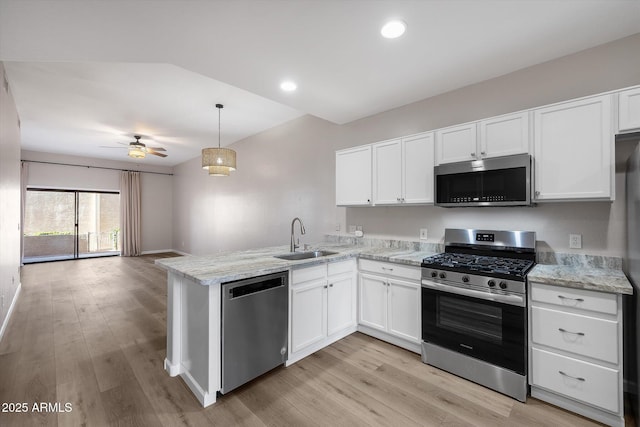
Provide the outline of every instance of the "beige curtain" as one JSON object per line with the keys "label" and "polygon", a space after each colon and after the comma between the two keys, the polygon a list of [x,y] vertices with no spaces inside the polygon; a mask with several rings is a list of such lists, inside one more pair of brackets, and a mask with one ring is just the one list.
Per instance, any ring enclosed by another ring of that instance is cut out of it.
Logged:
{"label": "beige curtain", "polygon": [[122,171],[120,178],[120,216],[121,238],[121,252],[122,256],[139,256],[141,253],[141,198],[140,173],[132,171]]}
{"label": "beige curtain", "polygon": [[28,180],[29,170],[29,164],[26,162],[21,162],[21,212],[20,227],[21,229],[20,246],[21,264],[23,264],[24,252],[24,232],[25,210],[26,197]]}

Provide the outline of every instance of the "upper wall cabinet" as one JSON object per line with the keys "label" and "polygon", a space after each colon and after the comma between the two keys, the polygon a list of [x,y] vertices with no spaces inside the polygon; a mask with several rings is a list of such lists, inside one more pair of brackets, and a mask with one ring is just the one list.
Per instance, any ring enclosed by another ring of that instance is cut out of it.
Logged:
{"label": "upper wall cabinet", "polygon": [[377,205],[410,204],[424,204],[433,203],[433,172],[434,160],[433,133],[430,132],[378,143],[372,145],[373,153],[373,203]]}
{"label": "upper wall cabinet", "polygon": [[477,142],[477,125],[475,122],[442,129],[436,131],[436,150],[437,164],[451,163],[476,159],[477,155],[476,140]]}
{"label": "upper wall cabinet", "polygon": [[495,157],[518,154],[524,154],[529,153],[530,147],[529,118],[529,111],[505,115],[483,120],[479,122],[479,145],[481,157]]}
{"label": "upper wall cabinet", "polygon": [[640,87],[619,92],[619,104],[618,127],[618,132],[627,132],[640,130]]}
{"label": "upper wall cabinet", "polygon": [[436,147],[437,163],[440,164],[474,160],[529,152],[529,112],[520,112],[487,119],[477,122],[451,127],[436,131]]}
{"label": "upper wall cabinet", "polygon": [[336,205],[343,205],[352,206],[359,205],[371,205],[372,177],[372,150],[370,145],[366,145],[336,152]]}
{"label": "upper wall cabinet", "polygon": [[613,144],[611,95],[604,95],[554,105],[534,110],[535,181],[535,197],[537,201],[588,199],[612,200],[614,196],[613,185]]}

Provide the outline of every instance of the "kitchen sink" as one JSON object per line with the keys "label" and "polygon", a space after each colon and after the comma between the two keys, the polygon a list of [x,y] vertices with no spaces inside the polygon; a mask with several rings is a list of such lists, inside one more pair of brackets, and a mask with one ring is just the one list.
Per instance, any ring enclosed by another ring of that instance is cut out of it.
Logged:
{"label": "kitchen sink", "polygon": [[337,254],[337,252],[334,252],[322,250],[317,251],[299,252],[295,252],[279,255],[273,256],[280,259],[289,260],[298,260],[322,257]]}

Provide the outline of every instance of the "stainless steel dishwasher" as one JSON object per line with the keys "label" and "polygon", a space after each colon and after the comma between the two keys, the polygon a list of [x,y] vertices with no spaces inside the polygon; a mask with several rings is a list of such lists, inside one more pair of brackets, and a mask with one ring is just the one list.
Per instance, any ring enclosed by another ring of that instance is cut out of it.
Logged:
{"label": "stainless steel dishwasher", "polygon": [[226,393],[284,363],[287,359],[288,337],[288,272],[281,272],[222,284],[221,336],[222,380],[221,394]]}

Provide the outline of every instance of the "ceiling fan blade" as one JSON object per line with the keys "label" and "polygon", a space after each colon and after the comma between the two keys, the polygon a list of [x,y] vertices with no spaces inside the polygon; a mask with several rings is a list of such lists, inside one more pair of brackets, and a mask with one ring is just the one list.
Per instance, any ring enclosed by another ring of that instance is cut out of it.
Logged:
{"label": "ceiling fan blade", "polygon": [[147,149],[158,151],[165,151],[167,150],[161,147],[147,147]]}
{"label": "ceiling fan blade", "polygon": [[162,157],[167,157],[167,154],[165,154],[153,151],[147,151],[147,155],[148,154],[154,155]]}

